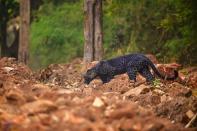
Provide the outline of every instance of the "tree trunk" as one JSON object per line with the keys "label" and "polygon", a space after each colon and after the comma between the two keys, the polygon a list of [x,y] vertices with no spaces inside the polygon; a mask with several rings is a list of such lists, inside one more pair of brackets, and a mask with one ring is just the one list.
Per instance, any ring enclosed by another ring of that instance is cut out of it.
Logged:
{"label": "tree trunk", "polygon": [[102,0],[84,0],[84,12],[85,16],[84,23],[84,36],[85,40],[84,47],[84,62],[90,62],[94,60],[101,60],[102,58],[103,52],[102,41],[103,43],[102,30]]}
{"label": "tree trunk", "polygon": [[85,41],[84,46],[84,62],[91,62],[94,58],[94,37],[93,39],[94,35],[94,9],[93,11],[94,0],[85,0],[84,3],[84,11],[85,15],[84,28],[84,37]]}
{"label": "tree trunk", "polygon": [[29,34],[30,18],[30,0],[20,0],[20,31],[19,38],[20,36],[19,41],[19,50],[18,59],[19,61],[24,63],[26,64],[28,63],[29,55]]}
{"label": "tree trunk", "polygon": [[101,60],[103,56],[103,42],[102,27],[102,0],[96,0],[95,7],[95,26],[94,39],[95,37],[94,41],[95,53],[95,58],[93,59],[97,60]]}
{"label": "tree trunk", "polygon": [[7,36],[7,30],[6,32],[8,18],[8,14],[6,5],[6,1],[5,0],[1,0],[0,3],[0,12],[1,26],[0,25],[1,30],[0,28],[1,34],[1,57],[3,57],[7,56],[8,50],[6,38]]}

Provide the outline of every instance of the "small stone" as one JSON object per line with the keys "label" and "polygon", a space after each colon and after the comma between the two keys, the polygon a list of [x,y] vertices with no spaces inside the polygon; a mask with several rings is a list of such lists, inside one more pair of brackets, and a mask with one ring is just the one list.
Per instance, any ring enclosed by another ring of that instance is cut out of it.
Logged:
{"label": "small stone", "polygon": [[11,103],[16,104],[24,104],[26,100],[25,99],[23,95],[23,94],[24,93],[19,90],[10,90],[5,96],[6,100]]}
{"label": "small stone", "polygon": [[93,103],[94,108],[95,107],[99,107],[97,108],[104,106],[104,103],[100,98],[96,97]]}
{"label": "small stone", "polygon": [[50,88],[46,85],[41,83],[37,83],[33,85],[33,89],[42,88],[46,88],[46,89]]}
{"label": "small stone", "polygon": [[125,105],[124,109],[123,107],[121,108],[115,109],[105,113],[105,115],[111,119],[120,119],[125,117],[126,118],[132,118],[135,114],[134,110],[135,112],[137,110],[137,106],[135,105]]}
{"label": "small stone", "polygon": [[62,94],[72,94],[74,92],[71,90],[63,89],[59,89],[58,88],[57,93]]}
{"label": "small stone", "polygon": [[76,82],[71,85],[73,86],[78,86],[78,84],[80,83]]}
{"label": "small stone", "polygon": [[58,123],[59,122],[59,118],[55,115],[53,115],[51,116],[53,121]]}
{"label": "small stone", "polygon": [[65,103],[65,98],[61,97],[57,99],[55,103],[59,106],[62,105],[66,104]]}
{"label": "small stone", "polygon": [[92,94],[93,90],[93,88],[84,88],[83,91],[83,93],[87,95]]}
{"label": "small stone", "polygon": [[162,95],[160,99],[161,99],[161,102],[164,102],[172,100],[172,97],[166,95]]}
{"label": "small stone", "polygon": [[9,72],[15,69],[11,67],[3,67],[2,69],[6,71],[7,72]]}
{"label": "small stone", "polygon": [[88,85],[84,85],[85,88],[88,88]]}
{"label": "small stone", "polygon": [[156,122],[153,124],[149,125],[148,130],[149,131],[157,131],[162,130],[163,127],[164,129],[164,125],[162,123]]}
{"label": "small stone", "polygon": [[141,86],[131,89],[122,95],[127,96],[133,96],[131,95],[139,96],[137,95],[142,94],[149,91],[149,87],[145,85],[139,85]]}
{"label": "small stone", "polygon": [[189,109],[186,113],[186,114],[189,119],[193,118],[193,117],[195,114],[190,110]]}
{"label": "small stone", "polygon": [[49,112],[57,109],[57,107],[53,102],[46,100],[40,100],[32,102],[26,104],[21,107],[22,111],[27,112],[30,114],[39,113],[47,113]]}
{"label": "small stone", "polygon": [[163,90],[155,89],[154,92],[162,95],[166,93],[162,91]]}

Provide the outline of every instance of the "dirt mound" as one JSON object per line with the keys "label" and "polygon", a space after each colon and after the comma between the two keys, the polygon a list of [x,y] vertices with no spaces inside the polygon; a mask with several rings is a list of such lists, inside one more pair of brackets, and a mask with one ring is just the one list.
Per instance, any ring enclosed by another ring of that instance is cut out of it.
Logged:
{"label": "dirt mound", "polygon": [[[132,130],[136,131],[145,130],[151,131],[164,130],[195,130],[196,126],[195,114],[197,113],[197,100],[190,88],[177,82],[171,83],[156,82],[154,86],[139,84],[139,86],[134,88],[132,84],[129,81],[127,75],[122,75],[118,76],[110,82],[103,85],[100,80],[95,80],[88,86],[84,85],[81,73],[82,63],[80,59],[75,60],[69,64],[57,64],[51,65],[47,68],[35,73],[34,73],[27,67],[9,58],[0,59],[0,130],[17,130],[21,131],[32,130],[55,130],[59,131],[64,130],[99,130],[103,131],[114,130]],[[183,128],[187,123],[192,123],[187,126],[193,128]],[[138,80],[144,80],[139,75]]]}

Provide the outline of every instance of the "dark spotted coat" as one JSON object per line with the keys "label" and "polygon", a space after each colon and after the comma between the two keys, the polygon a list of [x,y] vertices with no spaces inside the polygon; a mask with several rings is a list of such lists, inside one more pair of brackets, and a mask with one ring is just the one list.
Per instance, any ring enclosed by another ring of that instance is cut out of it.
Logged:
{"label": "dark spotted coat", "polygon": [[151,67],[157,76],[163,79],[169,80],[173,80],[177,78],[178,76],[178,72],[176,71],[174,71],[174,76],[172,77],[168,77],[161,74],[156,68],[149,58],[148,58],[142,54],[131,54],[123,56],[104,61],[100,61],[96,66],[88,70],[84,76],[84,81],[87,85],[88,84],[94,79],[97,77],[98,77],[103,81],[101,82],[106,83],[113,79],[115,75],[126,73],[128,74],[130,80],[134,80],[136,83],[136,77],[137,73],[141,74],[144,78],[145,77],[148,82],[150,82],[154,80],[154,76],[151,73],[149,69],[149,67]]}

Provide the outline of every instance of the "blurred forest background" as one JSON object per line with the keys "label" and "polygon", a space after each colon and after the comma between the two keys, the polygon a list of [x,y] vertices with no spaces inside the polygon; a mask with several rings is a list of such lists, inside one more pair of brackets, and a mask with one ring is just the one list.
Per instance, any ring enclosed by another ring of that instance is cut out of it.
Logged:
{"label": "blurred forest background", "polygon": [[[153,54],[161,61],[164,62],[176,61],[185,65],[195,65],[197,62],[197,0],[103,0],[103,27],[104,49],[104,58],[110,58],[116,56],[135,52],[139,52]],[[31,26],[30,35],[31,33],[30,42],[30,66],[34,69],[38,69],[46,66],[52,63],[64,63],[78,57],[83,57],[83,47],[84,43],[83,24],[84,19],[83,4],[84,0],[31,0]],[[17,18],[19,15],[19,0],[3,0],[6,1],[8,21],[7,30],[17,22]],[[13,30],[8,31],[8,41],[13,42],[12,38]],[[0,37],[2,40],[2,32]],[[2,25],[1,20],[0,23]]]}

